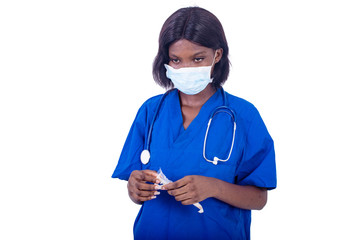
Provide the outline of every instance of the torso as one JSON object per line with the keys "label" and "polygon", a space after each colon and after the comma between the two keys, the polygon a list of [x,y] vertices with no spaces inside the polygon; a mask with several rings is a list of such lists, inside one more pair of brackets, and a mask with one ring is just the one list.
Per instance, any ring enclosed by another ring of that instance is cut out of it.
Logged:
{"label": "torso", "polygon": [[[237,129],[234,150],[229,161],[215,165],[206,161],[203,156],[203,146],[209,118],[215,107],[225,104],[220,91],[213,97],[204,97],[202,102],[184,101],[190,99],[181,99],[178,92],[172,91],[165,99],[160,112],[155,122],[150,146],[151,152],[151,159],[149,163],[141,166],[142,170],[157,170],[161,169],[170,180],[177,181],[187,175],[199,175],[213,177],[227,182],[234,183],[238,165],[243,155],[243,129],[247,129],[246,121],[239,120],[240,125]],[[156,199],[144,203],[134,225],[134,231],[135,239],[147,239],[154,234],[154,228],[159,232],[159,238],[182,239],[247,239],[245,235],[250,227],[250,211],[235,208],[213,198],[209,198],[201,202],[205,212],[201,215],[193,205],[183,205],[163,191]],[[226,114],[217,114],[209,130],[205,153],[208,159],[212,159],[216,156],[222,159],[226,159],[231,145],[233,125],[230,117]],[[140,116],[146,115],[149,119],[144,119],[142,123],[134,126],[142,127],[146,123],[151,122],[153,115],[141,114]],[[156,107],[160,99],[156,98],[152,103],[153,108],[146,110],[151,114]],[[157,224],[162,217],[170,220],[163,224]],[[237,103],[234,111],[239,112],[243,105]],[[245,111],[244,115],[252,119],[252,115]]]}

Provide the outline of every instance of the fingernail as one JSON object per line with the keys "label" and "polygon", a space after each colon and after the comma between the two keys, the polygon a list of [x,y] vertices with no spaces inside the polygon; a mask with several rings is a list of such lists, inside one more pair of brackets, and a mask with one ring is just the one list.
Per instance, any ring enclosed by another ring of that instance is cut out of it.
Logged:
{"label": "fingernail", "polygon": [[156,191],[155,193],[154,191],[154,195],[160,195],[160,192]]}
{"label": "fingernail", "polygon": [[157,196],[152,196],[151,199],[155,199],[156,197]]}
{"label": "fingernail", "polygon": [[162,189],[162,186],[156,185],[155,186],[155,190],[159,190]]}

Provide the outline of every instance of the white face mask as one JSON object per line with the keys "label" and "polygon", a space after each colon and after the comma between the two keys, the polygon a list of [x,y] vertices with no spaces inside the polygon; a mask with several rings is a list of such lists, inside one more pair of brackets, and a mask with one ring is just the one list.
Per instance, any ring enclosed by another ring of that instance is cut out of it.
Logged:
{"label": "white face mask", "polygon": [[213,65],[215,61],[216,51],[213,60],[212,66],[193,67],[189,67],[176,69],[164,63],[166,70],[166,75],[173,83],[175,87],[182,92],[189,95],[194,95],[200,92],[205,89],[208,84],[212,82],[211,74],[211,70]]}

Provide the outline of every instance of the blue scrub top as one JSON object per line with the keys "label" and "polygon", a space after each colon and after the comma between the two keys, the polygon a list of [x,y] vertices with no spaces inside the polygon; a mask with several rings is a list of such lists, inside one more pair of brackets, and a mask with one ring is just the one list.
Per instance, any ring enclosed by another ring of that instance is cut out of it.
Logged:
{"label": "blue scrub top", "polygon": [[[153,127],[150,146],[151,158],[147,165],[143,165],[140,160],[140,155],[144,147],[150,125],[162,95],[153,97],[146,101],[139,110],[131,128],[124,146],[117,166],[112,177],[127,180],[133,170],[143,170],[148,169],[157,171],[161,168],[165,175],[172,181],[176,181],[188,175],[199,175],[217,178],[234,184],[255,186],[271,190],[276,187],[276,174],[274,144],[258,111],[252,104],[242,99],[226,93],[229,107],[236,113],[237,125],[233,152],[228,162],[220,162],[216,165],[208,162],[203,158],[203,145],[208,121],[212,112],[216,107],[224,105],[224,100],[220,88],[203,106],[199,113],[186,130],[184,129],[178,90],[173,90],[165,98]],[[143,204],[135,221],[134,228],[134,239],[237,239],[241,240],[250,239],[251,211],[234,207],[214,198],[209,198],[199,203],[203,206],[204,213],[200,214],[197,208],[192,205],[185,206],[178,202],[164,190],[156,199],[147,201]],[[206,158],[212,159],[216,156],[221,159],[226,159],[232,142],[233,122],[229,115],[220,113],[214,116],[208,135],[206,150]]]}

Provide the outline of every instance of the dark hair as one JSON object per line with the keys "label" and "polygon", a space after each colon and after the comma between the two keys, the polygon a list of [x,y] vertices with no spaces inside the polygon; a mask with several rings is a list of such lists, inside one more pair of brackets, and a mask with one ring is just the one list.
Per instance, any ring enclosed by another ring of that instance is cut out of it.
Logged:
{"label": "dark hair", "polygon": [[171,44],[181,39],[185,39],[192,42],[208,48],[217,49],[222,48],[223,52],[221,60],[214,66],[212,87],[218,88],[226,81],[229,73],[230,66],[230,62],[228,58],[228,46],[223,28],[217,17],[210,12],[200,7],[188,7],[186,8],[182,8],[173,13],[165,22],[161,30],[159,38],[159,47],[158,52],[153,64],[153,76],[155,81],[161,86],[167,88],[173,88],[173,83],[166,76],[166,71],[164,65],[169,63],[169,48]]}

